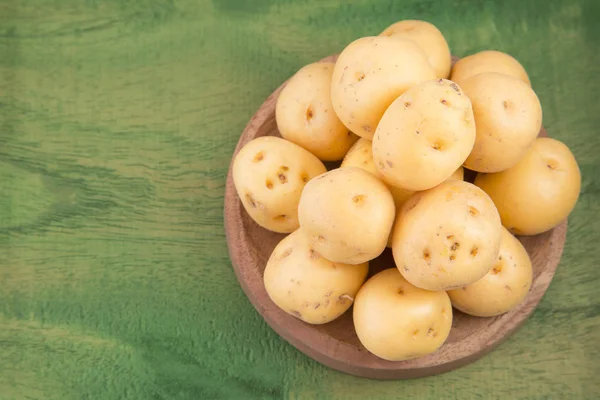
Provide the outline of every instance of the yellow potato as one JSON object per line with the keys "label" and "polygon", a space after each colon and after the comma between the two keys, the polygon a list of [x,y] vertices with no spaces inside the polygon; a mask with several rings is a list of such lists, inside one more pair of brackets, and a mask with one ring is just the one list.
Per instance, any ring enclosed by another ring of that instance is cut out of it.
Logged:
{"label": "yellow potato", "polygon": [[567,146],[560,141],[550,138],[537,138],[521,160],[511,168],[501,172],[492,174],[478,174],[475,180],[475,184],[485,191],[494,202],[499,212],[504,226],[514,233],[520,235],[535,235],[551,229],[564,220],[572,211],[578,199],[581,186],[581,176],[577,161]]}
{"label": "yellow potato", "polygon": [[257,224],[269,230],[282,233],[289,233],[299,228],[298,215],[298,205],[303,188],[310,179],[325,172],[326,168],[318,158],[303,148],[281,138],[267,136],[254,139],[246,144],[235,157],[232,171],[235,188],[246,211]]}
{"label": "yellow potato", "polygon": [[532,89],[521,81],[509,76],[497,73],[481,73],[465,81],[463,87],[465,94],[470,98],[473,109],[477,134],[475,143],[472,152],[466,160],[464,165],[468,168],[480,172],[498,172],[511,167],[520,159],[539,133],[542,122],[542,109],[538,97]]}
{"label": "yellow potato", "polygon": [[500,250],[497,260],[493,268],[481,279],[465,287],[448,291],[449,296],[454,307],[467,314],[480,317],[488,317],[500,315],[511,310],[522,302],[529,291],[532,281],[532,265],[528,253],[520,242],[503,227]]}
{"label": "yellow potato", "polygon": [[448,295],[443,291],[436,292],[419,289],[405,280],[395,267],[381,271],[369,279],[362,287],[356,296],[353,312],[354,325],[359,340],[368,351],[385,360],[398,361],[420,357],[434,352],[444,343],[448,336],[452,325],[452,308]]}
{"label": "yellow potato", "polygon": [[415,286],[429,290],[447,290],[468,285],[482,278],[492,268],[499,251],[501,235],[501,224],[499,214],[489,196],[471,183],[455,180],[447,181],[432,189],[415,194],[404,205],[400,211],[395,224],[392,239],[392,247],[394,260],[399,270],[406,279]]}
{"label": "yellow potato", "polygon": [[303,190],[298,209],[299,221],[303,230],[310,238],[311,246],[324,257],[334,262],[357,264],[372,260],[381,254],[385,248],[394,220],[395,208],[392,196],[386,186],[373,175],[359,168],[347,167],[330,171],[309,182]]}
{"label": "yellow potato", "polygon": [[335,112],[348,129],[360,136],[371,140],[381,117],[389,105],[399,96],[410,87],[421,82],[435,78],[435,72],[429,63],[425,54],[413,41],[395,37],[380,36],[360,38],[348,45],[341,53],[336,63],[333,74],[331,90],[331,97]]}
{"label": "yellow potato", "polygon": [[473,148],[476,132],[471,104],[458,85],[445,79],[427,81],[411,88],[393,102],[382,117],[373,140],[373,159],[384,181],[393,186],[415,191],[425,190],[434,187],[450,177],[463,163]]}
{"label": "yellow potato", "polygon": [[529,78],[524,68],[514,57],[502,52],[491,50],[486,50],[463,58],[456,62],[452,69],[450,79],[462,86],[467,79],[480,73],[489,72],[494,72],[508,75],[518,79],[531,86]]}
{"label": "yellow potato", "polygon": [[334,112],[331,100],[331,80],[334,66],[333,62],[312,63],[299,70],[289,81],[279,95],[276,106],[276,122],[282,137],[306,149],[324,161],[334,161],[342,159],[348,150],[358,138],[347,129]]}
{"label": "yellow potato", "polygon": [[353,265],[334,263],[324,258],[312,248],[306,236],[299,229],[287,236],[276,246],[267,263],[264,273],[264,282],[267,293],[274,303],[284,311],[310,324],[321,324],[329,322],[339,317],[352,305],[356,294],[366,278],[368,271],[368,263]]}
{"label": "yellow potato", "polygon": [[[374,163],[372,153],[372,141],[363,138],[360,138],[347,153],[342,162],[341,167],[358,167],[382,179],[380,174]],[[387,186],[393,197],[396,209],[400,209],[401,205],[415,192],[388,185]]]}
{"label": "yellow potato", "polygon": [[396,36],[412,40],[424,51],[428,58],[429,63],[434,69],[437,78],[448,78],[451,70],[451,53],[447,42],[443,35],[437,27],[429,22],[418,20],[403,20],[391,25],[380,34],[382,36]]}

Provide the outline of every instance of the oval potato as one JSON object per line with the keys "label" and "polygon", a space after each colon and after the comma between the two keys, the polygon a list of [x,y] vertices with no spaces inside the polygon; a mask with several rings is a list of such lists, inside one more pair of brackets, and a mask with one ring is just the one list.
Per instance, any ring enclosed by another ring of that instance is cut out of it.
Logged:
{"label": "oval potato", "polygon": [[281,241],[274,249],[267,263],[264,273],[264,283],[268,295],[277,306],[289,314],[311,324],[321,324],[329,322],[339,317],[352,305],[355,295],[365,280],[368,272],[368,263],[353,265],[334,263],[324,258],[314,250],[301,230],[296,230]]}
{"label": "oval potato", "polygon": [[327,171],[324,164],[314,155],[296,144],[277,137],[266,136],[253,139],[242,147],[234,159],[232,172],[235,188],[246,211],[255,222],[266,229],[281,233],[289,233],[299,228],[298,215],[298,207],[300,196],[305,185],[312,178]]}
{"label": "oval potato", "polygon": [[549,138],[538,138],[516,165],[502,172],[491,174],[478,174],[474,183],[488,194],[494,202],[499,212],[504,226],[514,233],[520,235],[534,235],[550,230],[568,217],[578,200],[581,187],[581,173],[576,160],[569,148],[563,143],[555,139]]}
{"label": "oval potato", "polygon": [[300,225],[305,233],[309,236],[311,245],[320,254],[330,261],[351,264],[359,264],[373,259],[380,255],[385,248],[395,218],[395,207],[391,193],[381,181],[371,174],[359,168],[348,167],[333,170],[321,175],[308,183],[305,187],[300,200],[298,212]]}
{"label": "oval potato", "polygon": [[349,130],[364,138],[371,140],[381,117],[389,105],[400,95],[410,87],[427,80],[435,78],[435,73],[422,49],[411,40],[393,37],[379,36],[360,38],[351,43],[342,51],[337,60],[333,74],[331,90],[331,96],[334,109],[340,119]]}
{"label": "oval potato", "polygon": [[353,321],[358,338],[366,349],[380,358],[391,361],[399,361],[411,359],[433,353],[444,343],[448,336],[452,325],[452,307],[448,296],[445,291],[434,292],[417,288],[404,279],[395,267],[382,271],[370,278],[362,287],[356,296],[353,312]]}
{"label": "oval potato", "polygon": [[487,317],[496,316],[508,312],[521,303],[528,293],[532,283],[532,263],[526,250],[519,240],[509,233],[506,229],[502,227],[502,236],[499,254],[493,268],[481,279],[465,287],[448,291],[449,296],[454,307],[467,314],[480,317]]}
{"label": "oval potato", "polygon": [[424,51],[428,58],[429,63],[434,69],[437,78],[448,78],[451,70],[451,53],[447,42],[440,30],[434,25],[428,22],[420,20],[403,20],[391,25],[382,32],[379,36],[396,36],[412,40]]}
{"label": "oval potato", "polygon": [[534,91],[523,82],[507,75],[496,73],[481,73],[465,81],[463,87],[464,92],[470,99],[472,104],[476,128],[476,139],[471,153],[464,164],[467,168],[480,172],[499,172],[515,165],[538,135],[542,125],[542,110],[540,102]]}
{"label": "oval potato", "polygon": [[460,87],[449,80],[440,79],[427,81],[411,88],[393,102],[382,117],[373,140],[373,157],[376,167],[386,183],[408,190],[418,191],[432,188],[450,177],[463,163],[473,148],[476,132],[470,100],[463,93]]}
{"label": "oval potato", "polygon": [[491,50],[486,50],[463,58],[457,61],[452,69],[450,79],[462,86],[467,79],[478,74],[486,72],[493,72],[505,74],[511,76],[520,80],[529,86],[531,85],[528,75],[525,69],[515,58],[508,54],[499,51]]}
{"label": "oval potato", "polygon": [[492,201],[486,193],[471,183],[455,180],[447,181],[432,189],[415,194],[406,202],[400,211],[394,227],[392,239],[392,248],[394,260],[400,272],[413,285],[428,290],[447,290],[468,285],[482,278],[493,266],[499,251],[501,236],[501,224],[498,212]]}
{"label": "oval potato", "polygon": [[310,64],[300,69],[288,82],[279,95],[276,105],[276,122],[282,137],[306,149],[324,161],[334,161],[342,159],[358,137],[349,131],[336,115],[331,102],[331,80],[334,66],[334,62],[321,62]]}

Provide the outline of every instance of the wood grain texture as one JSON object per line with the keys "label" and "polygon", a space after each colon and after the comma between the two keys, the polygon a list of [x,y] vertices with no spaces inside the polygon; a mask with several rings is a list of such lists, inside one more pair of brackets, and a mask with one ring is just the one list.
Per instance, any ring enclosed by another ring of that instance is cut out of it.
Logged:
{"label": "wood grain texture", "polygon": [[[434,375],[447,372],[475,361],[495,348],[521,326],[532,313],[551,283],[562,254],[567,232],[567,220],[552,230],[539,235],[520,238],[532,260],[533,274],[531,289],[522,303],[509,312],[493,318],[476,318],[454,310],[451,333],[442,347],[428,356],[401,362],[392,362],[380,359],[366,350],[356,335],[350,309],[335,321],[321,325],[312,325],[305,323],[277,307],[266,291],[263,280],[265,266],[275,246],[286,236],[263,228],[253,221],[243,207],[233,181],[233,159],[245,144],[256,138],[266,136],[281,136],[276,123],[275,110],[278,97],[287,83],[287,80],[269,96],[249,121],[237,144],[227,178],[224,206],[225,229],[230,257],[237,277],[248,298],[267,323],[281,336],[301,351],[326,366],[357,376],[378,379],[410,379]],[[387,268],[394,268],[395,264],[390,250],[386,249],[383,254],[369,263],[369,277]],[[337,55],[324,58],[320,62],[335,62]],[[548,136],[543,127],[539,136]],[[453,57],[453,64],[458,60]]]}
{"label": "wood grain texture", "polygon": [[[596,246],[599,240],[600,146],[596,100],[600,90],[598,41],[600,11],[596,0],[404,0],[358,0],[350,3],[333,0],[132,0],[5,0],[0,3],[0,399],[382,399],[393,398],[443,399],[596,399],[600,390],[600,304]],[[249,303],[237,281],[228,257],[223,224],[223,203],[226,176],[231,156],[244,126],[266,97],[302,65],[337,52],[355,38],[380,32],[387,25],[404,18],[422,18],[437,24],[447,37],[454,54],[462,56],[488,47],[506,51],[518,58],[527,69],[544,110],[544,125],[551,135],[570,145],[583,174],[582,195],[570,219],[565,250],[552,284],[531,318],[501,346],[475,363],[441,376],[398,382],[375,382],[342,374],[314,362],[274,333]]]}

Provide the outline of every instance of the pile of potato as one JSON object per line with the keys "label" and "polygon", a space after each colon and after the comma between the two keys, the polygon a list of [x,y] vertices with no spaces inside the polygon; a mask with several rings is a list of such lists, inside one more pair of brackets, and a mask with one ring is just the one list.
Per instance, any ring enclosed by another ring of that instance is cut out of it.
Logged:
{"label": "pile of potato", "polygon": [[[449,47],[441,31],[426,21],[404,20],[389,27],[378,36],[361,38],[349,44],[334,62],[313,63],[300,69],[281,91],[276,104],[276,120],[281,137],[261,137],[248,142],[236,156],[233,166],[234,183],[244,208],[254,221],[268,230],[289,234],[276,246],[264,270],[264,285],[271,299],[282,310],[310,324],[324,324],[337,318],[353,306],[353,320],[357,336],[366,349],[385,360],[404,360],[431,354],[445,342],[452,326],[453,307],[472,316],[489,317],[508,312],[523,301],[532,284],[532,264],[526,250],[514,235],[535,235],[553,228],[567,217],[577,202],[581,183],[579,167],[569,148],[554,138],[537,138],[542,122],[542,108],[523,66],[509,54],[486,50],[462,59],[452,67]],[[395,264],[367,280],[369,263],[387,248],[391,247]],[[464,181],[464,168],[477,172],[474,184]],[[342,161],[341,166],[328,171],[322,161]]]}

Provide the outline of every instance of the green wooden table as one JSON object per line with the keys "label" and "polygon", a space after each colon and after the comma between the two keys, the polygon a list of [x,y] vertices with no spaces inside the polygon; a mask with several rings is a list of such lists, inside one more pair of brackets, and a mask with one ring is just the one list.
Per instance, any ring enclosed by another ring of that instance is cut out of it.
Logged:
{"label": "green wooden table", "polygon": [[[596,0],[452,0],[360,1],[310,0],[296,1],[178,0],[0,0],[0,399],[377,399],[381,398],[466,399],[596,399],[600,397],[600,275],[596,250],[600,236],[600,146],[599,77],[600,3]],[[223,192],[231,153],[246,122],[269,93],[301,66],[340,50],[357,37],[376,34],[394,21],[409,18],[430,20],[444,32],[456,56],[492,47],[513,54],[526,66],[544,109],[544,123],[550,134],[568,144],[579,161],[583,177],[581,198],[569,221],[568,239],[557,275],[536,312],[523,328],[491,354],[467,367],[440,376],[411,381],[381,382],[347,376],[320,366],[280,339],[260,318],[241,291],[229,261],[223,227]]]}

